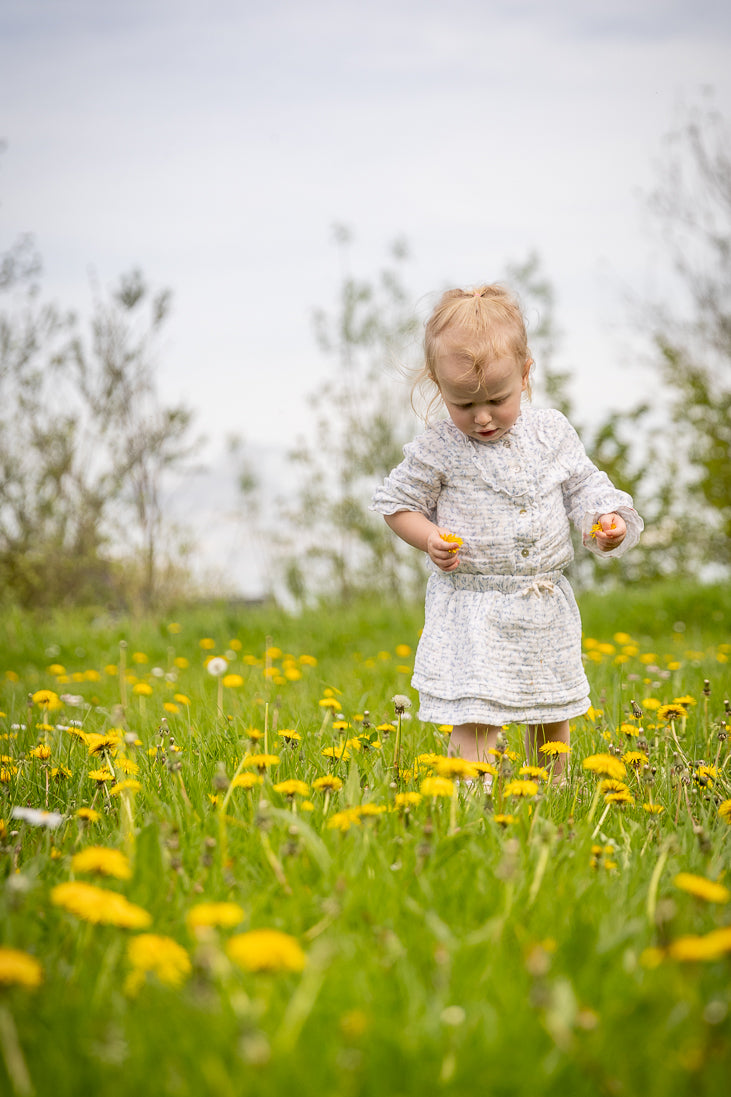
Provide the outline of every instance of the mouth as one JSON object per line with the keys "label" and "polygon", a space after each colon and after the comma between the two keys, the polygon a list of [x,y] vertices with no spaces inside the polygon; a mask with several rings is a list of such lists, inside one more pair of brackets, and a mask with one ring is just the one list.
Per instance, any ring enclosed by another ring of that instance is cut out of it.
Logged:
{"label": "mouth", "polygon": [[497,427],[489,430],[479,430],[476,432],[479,437],[484,438],[489,438],[494,436],[498,431]]}

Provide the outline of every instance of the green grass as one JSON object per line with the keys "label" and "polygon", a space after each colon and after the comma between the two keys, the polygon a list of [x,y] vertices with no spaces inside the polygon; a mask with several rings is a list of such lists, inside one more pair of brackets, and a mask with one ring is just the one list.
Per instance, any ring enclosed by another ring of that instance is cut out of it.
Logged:
{"label": "green grass", "polygon": [[[731,924],[730,903],[700,900],[674,884],[680,871],[727,883],[731,828],[717,810],[731,795],[723,700],[731,693],[730,595],[723,589],[667,586],[581,599],[595,714],[575,723],[568,785],[542,788],[534,799],[504,794],[523,761],[522,729],[511,728],[492,796],[459,784],[455,794],[393,810],[398,792],[417,792],[428,768],[417,755],[446,752],[447,733],[411,718],[402,724],[401,770],[394,770],[396,732],[378,731],[377,743],[337,761],[321,753],[374,727],[395,720],[392,696],[411,693],[408,670],[421,622],[421,607],[328,607],[293,618],[277,610],[206,607],[160,621],[115,621],[90,614],[36,619],[8,610],[0,626],[3,879],[0,907],[3,945],[34,956],[44,971],[40,987],[0,986],[0,1093],[29,1092],[56,1097],[85,1093],[180,1095],[391,1095],[714,1094],[725,1091],[731,1060],[729,951],[699,963],[673,957],[684,937],[700,939]],[[91,924],[54,902],[54,887],[77,878],[122,894],[151,917],[147,929]],[[283,931],[307,956],[304,970],[265,973],[243,970],[228,953],[229,940],[261,927]],[[607,805],[581,760],[594,753],[645,745],[649,762],[625,775],[634,803]],[[178,987],[152,972],[134,982],[129,945],[142,931],[169,939],[185,950],[191,969]],[[96,878],[73,871],[73,856],[94,845],[124,851],[131,861],[130,879]],[[196,935],[186,918],[197,903],[236,902],[243,912],[238,924]],[[281,759],[251,789],[231,785],[243,758],[265,750]],[[88,776],[107,763],[122,781],[125,756],[138,768],[139,791],[114,794]],[[91,756],[85,735],[120,727],[130,738],[118,751]],[[54,830],[10,817],[14,804],[60,812],[65,820]],[[210,655],[225,657],[244,685],[222,688],[203,665]],[[27,697],[42,688],[84,699],[45,713]],[[669,728],[652,707],[689,694],[696,703]],[[273,786],[289,777],[308,782],[308,795],[289,799]],[[335,773],[343,788],[329,795],[311,788],[315,777]],[[631,699],[645,709],[638,735],[626,735]],[[362,812],[347,830],[332,824],[354,807]],[[83,823],[75,813],[92,806],[99,821]],[[302,739],[288,746],[277,735],[294,728]],[[329,696],[339,707],[335,713],[318,703]],[[339,712],[350,726],[337,731]]]}

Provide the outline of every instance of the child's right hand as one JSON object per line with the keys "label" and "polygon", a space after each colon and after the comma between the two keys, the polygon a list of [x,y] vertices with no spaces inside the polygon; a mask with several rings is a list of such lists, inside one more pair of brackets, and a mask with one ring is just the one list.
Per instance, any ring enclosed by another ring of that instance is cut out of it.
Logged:
{"label": "child's right hand", "polygon": [[[446,529],[435,526],[428,536],[426,550],[433,563],[443,571],[449,572],[455,569],[459,564],[459,549],[462,543],[461,539],[455,537]],[[444,538],[453,538],[448,541]]]}

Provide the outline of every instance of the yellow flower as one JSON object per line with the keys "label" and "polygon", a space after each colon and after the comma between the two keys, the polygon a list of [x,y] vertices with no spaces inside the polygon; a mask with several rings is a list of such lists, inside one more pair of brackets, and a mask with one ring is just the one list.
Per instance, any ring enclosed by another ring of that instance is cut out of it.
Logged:
{"label": "yellow flower", "polygon": [[343,781],[335,775],[324,775],[313,780],[312,785],[314,789],[322,791],[339,791],[343,786]]}
{"label": "yellow flower", "polygon": [[640,728],[636,725],[629,723],[622,723],[619,728],[620,732],[629,737],[637,737],[640,733]]}
{"label": "yellow flower", "polygon": [[320,707],[333,709],[334,710],[339,708],[339,702],[335,698],[331,697],[324,697],[326,698],[320,699],[318,703]]}
{"label": "yellow flower", "polygon": [[562,754],[566,754],[570,752],[570,746],[562,741],[548,741],[539,746],[539,751],[548,757],[553,757]]}
{"label": "yellow flower", "polygon": [[20,986],[31,989],[39,986],[43,979],[43,971],[39,962],[31,955],[26,952],[10,948],[0,947],[0,986]]}
{"label": "yellow flower", "polygon": [[42,760],[48,760],[51,756],[51,750],[46,744],[40,744],[39,745],[31,749],[29,753],[30,757]]}
{"label": "yellow flower", "polygon": [[137,695],[145,696],[149,696],[153,694],[153,690],[152,686],[144,682],[138,682],[133,687],[132,692]]}
{"label": "yellow flower", "polygon": [[284,729],[278,732],[278,737],[282,739],[287,743],[297,743],[302,741],[302,737],[298,732],[293,729]]}
{"label": "yellow flower", "polygon": [[122,737],[120,733],[113,729],[104,734],[90,733],[86,734],[86,741],[88,748],[89,755],[98,754],[108,751],[114,753],[120,746]]}
{"label": "yellow flower", "polygon": [[240,924],[244,917],[245,912],[239,905],[233,902],[204,902],[196,905],[189,910],[186,919],[189,928],[193,932],[209,927],[215,927],[232,928]]}
{"label": "yellow flower", "polygon": [[662,805],[647,802],[642,805],[644,810],[649,814],[653,814],[658,815],[663,813],[665,809]]}
{"label": "yellow flower", "polygon": [[167,701],[163,703],[163,710],[171,714],[175,714],[179,712],[179,705],[173,702]]}
{"label": "yellow flower", "polygon": [[306,955],[295,938],[276,929],[262,929],[250,931],[233,937],[228,941],[227,952],[230,958],[247,972],[301,972],[306,964]]}
{"label": "yellow flower", "polygon": [[421,793],[425,796],[438,797],[450,797],[454,795],[455,791],[455,787],[453,781],[445,777],[435,776],[426,778],[421,782],[420,789]]}
{"label": "yellow flower", "polygon": [[86,807],[80,807],[75,813],[76,817],[85,822],[98,822],[101,818],[101,813],[100,813],[94,809]]}
{"label": "yellow flower", "polygon": [[406,791],[408,792],[396,793],[394,800],[395,806],[398,808],[406,808],[417,805],[422,801],[422,796],[420,793],[413,791]]}
{"label": "yellow flower", "polygon": [[608,792],[604,797],[605,802],[609,804],[613,803],[620,804],[634,804],[634,798],[628,790],[622,790],[614,792]]}
{"label": "yellow flower", "polygon": [[71,777],[72,773],[70,769],[63,765],[51,768],[50,774],[52,778],[59,779],[67,779]]}
{"label": "yellow flower", "polygon": [[476,778],[479,774],[477,767],[472,763],[459,757],[454,757],[438,756],[432,764],[438,776],[451,779],[461,780],[472,779]]}
{"label": "yellow flower", "polygon": [[682,961],[697,961],[714,960],[731,951],[731,927],[724,928],[712,931],[703,936],[688,935],[677,939],[669,945],[667,952],[671,958]]}
{"label": "yellow flower", "polygon": [[349,808],[342,811],[334,813],[328,821],[327,825],[328,829],[338,829],[344,832],[348,830],[354,825],[360,825],[361,821],[359,813],[355,809]]}
{"label": "yellow flower", "polygon": [[506,783],[504,791],[506,796],[530,797],[535,796],[539,790],[539,786],[536,781],[528,780],[514,780]]}
{"label": "yellow flower", "polygon": [[[179,987],[190,974],[192,967],[187,951],[170,937],[155,934],[143,933],[131,939],[128,946],[128,956],[136,973],[143,976],[153,972],[163,984],[173,987]],[[137,989],[140,980],[133,978],[127,989]]]}
{"label": "yellow flower", "polygon": [[59,906],[73,914],[77,917],[94,924],[105,924],[134,929],[146,928],[152,920],[148,912],[127,900],[123,895],[85,883],[72,881],[60,884],[51,890],[51,900],[54,905]]}
{"label": "yellow flower", "polygon": [[309,792],[309,785],[303,781],[295,779],[289,779],[273,785],[274,791],[289,797],[293,797],[296,795],[306,796]]}
{"label": "yellow flower", "polygon": [[141,783],[137,780],[133,778],[128,778],[116,783],[110,787],[109,792],[110,796],[116,796],[121,795],[124,791],[129,792],[136,793],[141,791],[142,787]]}
{"label": "yellow flower", "polygon": [[448,551],[451,553],[456,553],[463,544],[463,539],[457,535],[450,533],[442,534],[442,540],[451,543],[455,546]]}
{"label": "yellow flower", "polygon": [[314,656],[307,654],[302,654],[299,656],[299,660],[302,665],[313,667],[317,665],[317,660]]}
{"label": "yellow flower", "polygon": [[337,746],[332,746],[324,748],[321,752],[322,756],[349,761],[350,753],[344,743]]}
{"label": "yellow flower", "polygon": [[657,711],[657,718],[662,722],[668,722],[687,717],[687,708],[680,704],[674,703],[673,704],[661,705]]}
{"label": "yellow flower", "polygon": [[244,680],[241,675],[234,673],[223,675],[222,682],[223,686],[227,688],[238,688],[244,685]]}
{"label": "yellow flower", "polygon": [[216,643],[214,639],[208,637],[204,637],[199,641],[199,645],[202,650],[212,650],[216,648]]}
{"label": "yellow flower", "polygon": [[278,755],[263,753],[251,755],[245,758],[242,763],[243,769],[256,768],[263,772],[269,767],[275,766],[279,764],[280,759]]}
{"label": "yellow flower", "polygon": [[641,751],[627,751],[622,756],[622,761],[628,765],[636,767],[648,763],[649,759],[645,753]]}
{"label": "yellow flower", "polygon": [[97,846],[91,846],[77,853],[71,859],[71,870],[76,873],[95,873],[122,879],[128,879],[132,877],[132,872],[129,860],[124,853],[116,849]]}
{"label": "yellow flower", "polygon": [[263,784],[264,779],[260,774],[246,773],[241,773],[232,780],[231,785],[232,788],[239,788],[250,789],[258,784]]}
{"label": "yellow flower", "polygon": [[628,791],[628,787],[625,782],[610,778],[605,778],[600,783],[600,792],[605,794],[611,792],[624,792]]}
{"label": "yellow flower", "polygon": [[731,825],[731,799],[726,799],[719,804],[718,809],[718,815],[725,820],[727,824]]}
{"label": "yellow flower", "polygon": [[535,780],[540,780],[544,781],[548,779],[548,771],[544,767],[540,767],[529,765],[524,765],[519,770],[519,776],[531,778]]}
{"label": "yellow flower", "polygon": [[673,698],[673,703],[682,706],[686,708],[690,705],[696,705],[697,703],[696,699],[689,695]]}
{"label": "yellow flower", "polygon": [[187,695],[180,693],[175,693],[173,696],[175,702],[182,705],[186,706],[190,706],[191,702],[189,697]]}
{"label": "yellow flower", "polygon": [[32,694],[32,699],[33,703],[50,711],[63,707],[59,697],[54,691],[46,689],[41,689]]}
{"label": "yellow flower", "polygon": [[[412,650],[410,646],[402,643],[403,644],[398,644],[395,648],[395,653],[399,658],[404,658],[410,655]],[[443,538],[446,540],[451,540],[451,538]]]}
{"label": "yellow flower", "polygon": [[93,780],[100,784],[109,781],[114,780],[114,775],[106,766],[98,770],[91,770],[88,775],[89,779]]}
{"label": "yellow flower", "polygon": [[623,762],[611,755],[606,753],[599,753],[586,757],[582,763],[583,768],[598,774],[612,778],[621,780],[626,774],[626,768]]}
{"label": "yellow flower", "polygon": [[693,774],[693,778],[696,784],[704,787],[713,785],[717,775],[717,769],[713,766],[699,765]]}
{"label": "yellow flower", "polygon": [[115,759],[115,768],[122,773],[129,775],[135,775],[139,773],[139,765],[127,757],[122,756]]}
{"label": "yellow flower", "polygon": [[680,873],[674,877],[674,885],[681,890],[712,903],[727,903],[731,897],[731,893],[725,886],[698,875],[687,873]]}
{"label": "yellow flower", "polygon": [[499,813],[495,813],[493,816],[493,820],[501,826],[505,827],[516,822],[517,817],[511,814]]}

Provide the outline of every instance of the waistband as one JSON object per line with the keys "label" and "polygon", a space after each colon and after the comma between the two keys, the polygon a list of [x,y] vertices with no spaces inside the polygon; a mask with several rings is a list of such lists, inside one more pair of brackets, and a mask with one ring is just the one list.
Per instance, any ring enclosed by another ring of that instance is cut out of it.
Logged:
{"label": "waistband", "polygon": [[433,572],[428,582],[449,586],[456,590],[467,590],[481,592],[495,591],[499,593],[525,595],[533,594],[552,593],[564,578],[563,571],[558,570],[530,575],[490,575],[461,572],[455,573]]}

